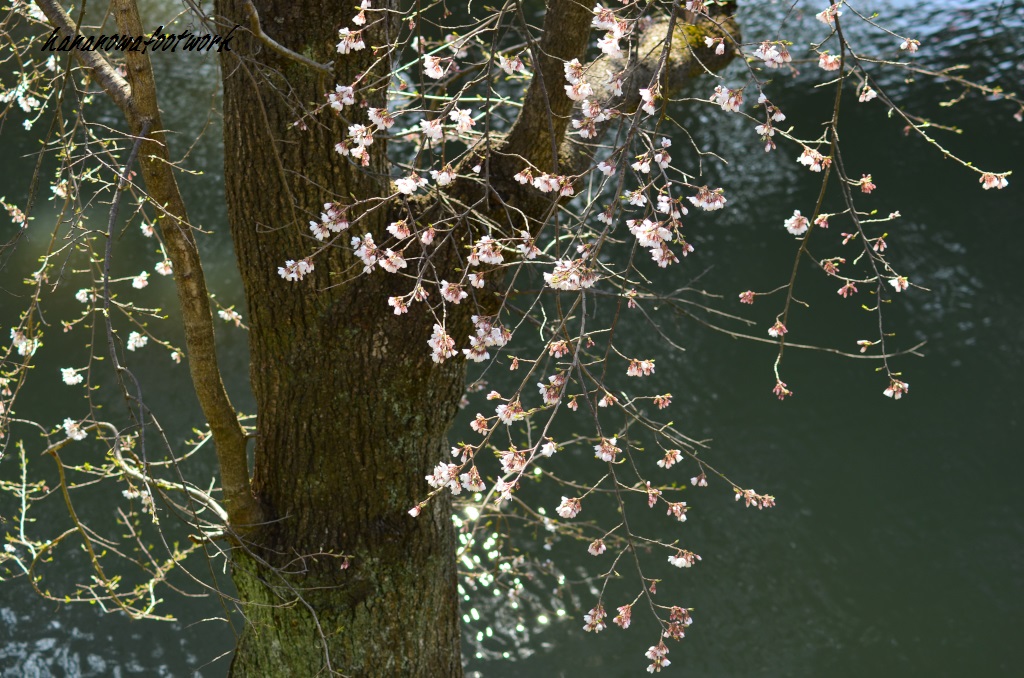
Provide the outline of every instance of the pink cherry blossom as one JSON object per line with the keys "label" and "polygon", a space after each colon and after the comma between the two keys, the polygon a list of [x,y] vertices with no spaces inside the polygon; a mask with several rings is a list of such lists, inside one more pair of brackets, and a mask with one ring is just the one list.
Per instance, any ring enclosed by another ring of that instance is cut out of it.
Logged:
{"label": "pink cherry blossom", "polygon": [[792,395],[792,391],[788,389],[786,384],[780,380],[778,380],[772,392],[780,401],[785,399],[787,397]]}
{"label": "pink cherry blossom", "polygon": [[368,233],[361,237],[353,236],[350,242],[356,256],[360,258],[364,265],[364,273],[371,273],[376,263],[380,253],[374,242],[371,234]]}
{"label": "pink cherry blossom", "polygon": [[646,490],[648,497],[648,504],[649,508],[653,508],[653,507],[657,502],[658,498],[663,494],[659,489],[655,488],[651,485],[650,481],[646,481]]}
{"label": "pink cherry blossom", "polygon": [[559,190],[560,186],[560,178],[556,175],[551,175],[547,173],[543,173],[532,180],[533,186],[542,192],[551,192]]}
{"label": "pink cherry blossom", "polygon": [[300,280],[307,274],[314,270],[314,266],[311,261],[307,259],[297,261],[291,260],[287,260],[284,266],[278,268],[278,274],[287,281],[296,281]]}
{"label": "pink cherry blossom", "polygon": [[405,220],[400,220],[390,224],[387,228],[388,232],[392,234],[397,240],[403,240],[411,236],[411,232]]}
{"label": "pink cherry blossom", "polygon": [[819,55],[819,67],[826,71],[834,71],[840,68],[842,62],[839,55],[832,55],[826,52]]}
{"label": "pink cherry blossom", "polygon": [[365,48],[365,44],[363,40],[361,31],[351,31],[348,27],[340,28],[338,33],[339,41],[336,46],[338,54],[346,55],[354,51],[359,51]]}
{"label": "pink cherry blossom", "polygon": [[[151,339],[144,334],[140,334],[137,332],[133,332],[128,335],[128,340],[125,344],[125,347],[129,350],[134,350],[137,348],[142,348]],[[31,346],[34,342],[30,341],[29,343]],[[20,350],[18,350],[19,354]]]}
{"label": "pink cherry blossom", "polygon": [[592,20],[592,26],[599,29],[611,31],[615,29],[617,25],[617,21],[614,12],[600,4],[596,4],[592,11],[595,15]]}
{"label": "pink cherry blossom", "polygon": [[517,73],[521,73],[524,69],[524,64],[518,55],[509,58],[504,55],[498,55],[498,65],[505,73],[511,76]]}
{"label": "pink cherry blossom", "polygon": [[565,63],[563,67],[565,78],[570,85],[578,83],[583,77],[583,67],[579,61],[579,60],[574,58],[570,61]]}
{"label": "pink cherry blossom", "polygon": [[433,79],[440,79],[445,75],[447,68],[442,68],[442,59],[438,57],[429,55],[425,55],[423,58],[424,64],[424,74]]}
{"label": "pink cherry blossom", "polygon": [[520,252],[524,259],[531,260],[535,259],[537,255],[541,253],[541,250],[537,247],[533,238],[528,231],[522,230],[520,234],[522,241],[516,245],[516,249]]}
{"label": "pink cherry blossom", "polygon": [[609,32],[597,40],[597,47],[605,54],[612,57],[616,57],[622,54],[622,49],[620,43],[620,38],[612,32]]}
{"label": "pink cherry blossom", "polygon": [[633,191],[626,191],[624,195],[628,203],[635,206],[642,207],[646,205],[648,200],[645,194],[640,190]]}
{"label": "pink cherry blossom", "polygon": [[483,236],[472,246],[468,260],[469,266],[478,266],[482,263],[495,265],[503,263],[504,259],[500,247],[499,243],[489,236]]}
{"label": "pink cherry blossom", "polygon": [[461,285],[456,283],[452,283],[442,280],[440,284],[440,288],[441,294],[445,299],[454,304],[458,304],[464,299],[469,295],[463,290]]}
{"label": "pink cherry blossom", "polygon": [[667,514],[676,518],[680,522],[685,522],[687,519],[686,513],[688,509],[686,502],[668,502]]}
{"label": "pink cherry blossom", "polygon": [[437,363],[442,363],[447,359],[455,356],[457,353],[454,340],[446,333],[444,328],[438,324],[434,324],[432,336],[428,341],[428,345],[431,349],[431,356],[433,361]]}
{"label": "pink cherry blossom", "polygon": [[682,461],[682,454],[680,450],[676,449],[671,449],[666,451],[664,457],[657,462],[657,466],[667,469],[671,468],[674,465]]}
{"label": "pink cherry blossom", "polygon": [[710,100],[713,103],[717,104],[725,111],[738,112],[743,102],[743,95],[742,90],[734,90],[720,86],[715,87],[714,93]]}
{"label": "pink cherry blossom", "polygon": [[643,360],[631,359],[628,367],[627,368],[627,376],[637,377],[648,376],[655,371],[654,360]]}
{"label": "pink cherry blossom", "polygon": [[715,55],[721,56],[725,54],[725,45],[724,38],[713,38],[709,36],[705,36],[705,44],[707,48],[715,47]]}
{"label": "pink cherry blossom", "polygon": [[368,108],[368,116],[374,124],[383,129],[387,129],[393,126],[395,121],[392,115],[385,108]]}
{"label": "pink cherry blossom", "polygon": [[724,189],[718,188],[711,190],[706,186],[702,186],[698,191],[697,195],[688,198],[691,203],[707,211],[712,211],[720,209],[725,206],[726,200],[724,193]]}
{"label": "pink cherry blossom", "polygon": [[377,263],[385,270],[391,273],[397,273],[399,269],[407,268],[407,262],[401,254],[395,252],[390,249],[386,249],[383,254],[379,258]]}
{"label": "pink cherry blossom", "polygon": [[602,438],[600,443],[594,446],[595,452],[595,457],[604,461],[614,463],[616,460],[617,454],[621,452],[620,448],[616,446],[617,438],[614,437],[610,438]]}
{"label": "pink cherry blossom", "polygon": [[888,282],[894,289],[898,293],[904,291],[908,288],[909,284],[908,278],[904,276],[898,276],[888,280]]}
{"label": "pink cherry blossom", "polygon": [[597,633],[606,628],[604,621],[606,615],[603,606],[599,604],[583,616],[586,623],[584,627],[585,631]]}
{"label": "pink cherry blossom", "polygon": [[393,311],[395,315],[401,315],[408,312],[408,307],[404,300],[400,297],[395,296],[389,297],[388,302],[389,306],[393,307]]}
{"label": "pink cherry blossom", "polygon": [[474,464],[470,469],[468,473],[464,473],[459,476],[460,481],[469,491],[476,492],[482,492],[486,490],[486,486],[481,477],[478,469]]}
{"label": "pink cherry blossom", "polygon": [[449,112],[449,117],[456,125],[457,132],[464,134],[469,132],[475,126],[475,122],[472,117],[472,109],[461,109],[457,108]]}
{"label": "pink cherry blossom", "polygon": [[400,178],[395,180],[396,187],[399,192],[406,195],[410,195],[414,193],[421,187],[427,185],[427,180],[419,176],[416,172],[412,172],[409,176]]}
{"label": "pink cherry blossom", "polygon": [[337,111],[341,111],[344,106],[349,106],[355,104],[354,92],[354,88],[346,85],[337,85],[335,91],[327,94],[327,101],[331,108]]}
{"label": "pink cherry blossom", "polygon": [[355,24],[361,26],[365,25],[366,21],[366,17],[365,10],[369,8],[369,0],[363,0],[360,6],[360,10],[357,14],[351,21]]}
{"label": "pink cherry blossom", "polygon": [[499,405],[496,409],[496,413],[499,419],[508,426],[514,422],[523,420],[526,416],[518,398],[506,404]]}
{"label": "pink cherry blossom", "polygon": [[638,90],[643,103],[641,107],[644,112],[653,115],[656,111],[655,106],[655,102],[658,96],[657,87],[652,88],[642,88]]}
{"label": "pink cherry blossom", "polygon": [[839,271],[839,264],[844,264],[846,260],[840,257],[835,257],[835,258],[823,260],[821,263],[823,270],[829,275],[836,276]]}
{"label": "pink cherry blossom", "polygon": [[812,172],[820,172],[831,164],[831,159],[823,156],[818,151],[809,148],[805,148],[802,154],[797,159],[798,163],[807,166]]}
{"label": "pink cherry blossom", "polygon": [[575,498],[568,498],[563,496],[559,505],[556,509],[557,514],[565,519],[570,519],[575,518],[581,510],[581,505],[579,499]]}
{"label": "pink cherry blossom", "polygon": [[515,474],[524,470],[527,463],[527,459],[524,453],[512,446],[511,449],[504,451],[499,454],[499,460],[504,474]]}
{"label": "pink cherry blossom", "polygon": [[895,400],[898,400],[909,391],[909,384],[894,378],[891,378],[889,387],[884,390],[884,395]]}
{"label": "pink cherry blossom", "polygon": [[487,420],[481,413],[477,413],[473,422],[470,423],[470,427],[477,433],[484,434],[489,431],[489,425]]}
{"label": "pink cherry blossom", "polygon": [[436,170],[431,170],[430,173],[432,179],[440,186],[445,186],[452,183],[455,179],[456,175],[450,164],[446,164],[440,171]]}
{"label": "pink cherry blossom", "polygon": [[447,487],[452,494],[457,495],[461,493],[462,488],[458,473],[459,467],[453,463],[440,462],[434,469],[433,474],[424,476],[430,486],[439,489]]}
{"label": "pink cherry blossom", "polygon": [[792,61],[792,58],[785,44],[781,42],[777,43],[766,41],[760,44],[753,54],[757,57],[763,60],[768,68],[779,68]]}
{"label": "pink cherry blossom", "polygon": [[442,119],[435,119],[433,120],[422,120],[418,123],[424,133],[431,141],[440,141],[443,137]]}
{"label": "pink cherry blossom", "polygon": [[999,175],[988,173],[983,173],[980,179],[983,189],[988,190],[993,188],[1000,189],[1004,188],[1008,186],[1008,180],[1005,175]]}
{"label": "pink cherry blossom", "polygon": [[784,221],[784,225],[787,231],[793,235],[798,236],[806,232],[809,228],[810,223],[808,219],[803,216],[799,210],[795,210],[792,216]]}
{"label": "pink cherry blossom", "polygon": [[61,371],[63,382],[67,385],[76,385],[80,383],[84,380],[84,376],[78,372],[75,368],[62,368]]}
{"label": "pink cherry blossom", "polygon": [[[360,147],[372,145],[374,139],[373,134],[373,129],[360,124],[348,126],[348,133],[351,141],[356,147]],[[349,154],[354,153],[350,149]]]}
{"label": "pink cherry blossom", "polygon": [[671,608],[670,612],[668,628],[662,632],[662,637],[677,640],[682,639],[685,635],[685,628],[691,625],[693,620],[687,609],[676,606]]}
{"label": "pink cherry blossom", "polygon": [[623,629],[627,629],[631,623],[631,605],[625,605],[617,608],[618,615],[613,619],[613,623],[617,624]]}
{"label": "pink cherry blossom", "polygon": [[565,84],[564,89],[566,94],[572,101],[582,101],[594,95],[594,91],[590,84],[585,79],[581,78],[572,84]]}
{"label": "pink cherry blossom", "polygon": [[826,25],[832,25],[835,21],[836,18],[842,15],[840,9],[841,3],[837,3],[830,6],[821,12],[815,15],[815,18]]}
{"label": "pink cherry blossom", "polygon": [[668,557],[668,562],[673,565],[680,568],[690,568],[697,562],[701,560],[700,556],[687,550],[677,550],[676,554]]}
{"label": "pink cherry blossom", "polygon": [[566,355],[570,352],[571,348],[570,344],[565,340],[559,340],[548,343],[548,350],[550,355],[555,358],[560,358]]}
{"label": "pink cherry blossom", "polygon": [[562,259],[555,262],[553,272],[542,274],[546,284],[554,289],[569,291],[575,291],[593,286],[598,280],[597,274],[585,266],[583,259],[567,260]]}
{"label": "pink cherry blossom", "polygon": [[658,645],[650,647],[644,655],[653,661],[647,668],[648,673],[660,672],[662,668],[668,667],[671,663],[666,656],[670,651],[661,640]]}

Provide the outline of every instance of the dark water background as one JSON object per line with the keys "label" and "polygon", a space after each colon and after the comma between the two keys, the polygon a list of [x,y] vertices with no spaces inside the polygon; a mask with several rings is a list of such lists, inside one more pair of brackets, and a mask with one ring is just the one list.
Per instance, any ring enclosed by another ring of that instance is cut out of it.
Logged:
{"label": "dark water background", "polygon": [[[742,483],[776,495],[779,507],[765,512],[743,510],[719,482],[687,498],[694,507],[681,535],[704,560],[667,590],[695,611],[696,622],[670,655],[679,676],[1002,676],[1024,663],[1019,614],[1024,598],[1024,502],[1021,498],[1024,342],[1022,176],[1014,175],[1007,190],[982,192],[975,176],[903,134],[878,102],[861,106],[849,95],[843,102],[844,160],[852,177],[871,172],[879,189],[863,205],[904,216],[889,226],[893,264],[932,292],[909,291],[887,310],[895,345],[904,348],[926,339],[925,357],[898,359],[912,392],[898,403],[881,396],[885,383],[869,363],[813,352],[787,351],[782,375],[797,395],[783,404],[771,398],[773,347],[735,341],[664,313],[662,327],[687,347],[686,354],[658,354],[657,383],[676,394],[673,415],[687,434],[714,439],[709,459]],[[134,622],[85,607],[58,608],[40,601],[22,580],[0,586],[0,668],[5,676],[224,675],[233,631],[224,621],[201,621],[225,614],[215,598],[167,599],[177,623]],[[697,137],[735,161],[714,175],[728,190],[729,208],[693,225],[695,252],[681,267],[685,278],[710,268],[700,283],[725,297],[725,309],[754,317],[760,334],[780,309],[774,297],[747,309],[734,301],[740,290],[772,288],[786,280],[796,246],[780,225],[794,208],[810,214],[820,178],[795,164],[790,146],[765,156],[747,123],[734,116],[678,109],[678,115]],[[640,615],[629,632],[612,627],[597,637],[583,633],[581,615],[595,600],[584,585],[574,592],[583,606],[560,619],[528,605],[488,622],[489,600],[465,602],[470,621],[464,646],[470,670],[484,676],[638,675],[646,664],[641,654],[657,637]],[[978,76],[1021,90],[1024,14],[1023,4],[900,3],[894,21],[944,65],[966,61]],[[956,95],[938,83],[882,80],[916,111],[964,128],[963,136],[942,135],[943,143],[985,168],[1022,170],[1024,126],[1012,119],[1012,105],[975,98],[948,110],[934,104]],[[193,218],[215,232],[202,243],[210,285],[224,304],[244,306],[224,217],[218,120],[214,118],[191,163],[206,175],[182,179]],[[837,297],[834,284],[805,264],[798,292],[813,308],[795,311],[791,324],[810,340],[850,348],[856,338],[871,338],[874,319]],[[164,102],[167,126],[181,130],[180,146],[206,124],[206,106],[216,92],[215,62],[191,57],[157,63],[167,93]],[[806,137],[829,115],[833,92],[806,87],[822,75],[810,64],[795,82],[780,77],[768,92]],[[200,420],[184,373],[154,368],[162,381],[150,398],[169,430],[184,432]],[[251,411],[244,332],[223,328],[220,350],[236,407]],[[1,138],[6,159],[0,193],[15,202],[26,185],[12,158],[31,150],[34,136],[6,127]],[[52,385],[21,401],[22,414],[83,407],[55,376]],[[747,40],[770,36],[784,6],[745,8],[742,21]],[[174,308],[171,283],[153,276],[146,301]],[[152,268],[151,242],[118,245],[144,262],[125,273]],[[42,372],[66,365],[45,362],[62,339],[51,336],[39,360]],[[565,571],[592,566],[592,559],[577,547]],[[838,253],[836,225],[814,251]],[[4,330],[19,307],[5,296],[0,303]],[[788,35],[819,35],[805,16]],[[18,472],[11,455],[0,466],[5,479]],[[633,346],[641,346],[644,327],[637,325]],[[678,139],[673,154],[685,158]]]}

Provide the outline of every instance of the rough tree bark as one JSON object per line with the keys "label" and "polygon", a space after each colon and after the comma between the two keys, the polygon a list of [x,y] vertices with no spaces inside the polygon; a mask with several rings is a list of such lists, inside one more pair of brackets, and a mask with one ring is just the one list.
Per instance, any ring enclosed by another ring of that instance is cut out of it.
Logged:
{"label": "rough tree bark", "polygon": [[[433,323],[418,313],[399,323],[387,318],[386,298],[399,292],[390,276],[356,276],[362,269],[348,248],[333,248],[316,260],[316,271],[299,285],[283,283],[276,271],[286,258],[301,258],[309,249],[307,222],[317,219],[326,201],[354,202],[390,193],[384,139],[373,144],[370,166],[363,172],[333,149],[346,134],[341,120],[329,112],[306,121],[306,131],[293,126],[310,103],[320,103],[336,83],[351,83],[377,59],[369,49],[338,59],[333,80],[242,35],[232,54],[223,54],[225,171],[230,223],[249,310],[252,385],[258,414],[253,488],[268,522],[233,553],[233,573],[248,621],[231,668],[234,676],[319,675],[326,667],[349,675],[455,676],[461,674],[453,526],[449,500],[437,502],[414,521],[407,512],[423,494],[424,477],[446,452],[445,437],[463,390],[464,368],[458,361],[435,366],[426,347]],[[338,29],[354,15],[352,1],[255,2],[265,33],[285,47],[322,63],[333,60]],[[351,216],[355,232],[381,234],[390,214],[382,209]],[[390,65],[384,58],[370,74],[383,80],[366,97],[370,106],[384,106]],[[365,31],[367,45],[394,42],[398,16]],[[225,0],[216,9],[230,23],[248,24],[245,2]],[[342,570],[342,560],[327,554],[351,555],[351,567]],[[397,1],[384,6],[397,11]]]}
{"label": "rough tree bark", "polygon": [[[336,83],[351,83],[377,59],[370,49],[338,58],[333,80],[242,35],[232,55],[223,55],[226,182],[231,229],[249,307],[251,378],[258,416],[253,487],[268,522],[233,555],[233,573],[248,621],[231,669],[234,676],[316,675],[328,666],[347,675],[461,676],[453,526],[447,497],[413,520],[406,512],[423,496],[424,478],[447,452],[445,437],[462,393],[465,367],[456,361],[434,365],[426,348],[433,324],[418,309],[397,323],[386,307],[386,297],[406,292],[389,276],[356,276],[363,269],[348,248],[333,248],[316,260],[316,271],[299,285],[284,284],[276,272],[286,258],[299,258],[309,251],[308,221],[316,220],[326,201],[354,202],[390,194],[384,139],[377,139],[368,169],[358,169],[333,148],[346,135],[341,120],[328,110],[299,129],[293,125],[310,103],[320,103]],[[353,2],[281,2],[256,2],[264,32],[285,47],[323,63],[334,59],[338,28],[351,20]],[[386,209],[350,214],[354,232],[381,234],[390,216]],[[370,106],[384,107],[390,65],[385,58],[370,73],[381,81],[366,97]],[[398,14],[366,31],[368,46],[395,41]],[[232,23],[247,24],[245,2],[219,2],[218,13]],[[329,553],[351,555],[351,567],[345,569]]]}

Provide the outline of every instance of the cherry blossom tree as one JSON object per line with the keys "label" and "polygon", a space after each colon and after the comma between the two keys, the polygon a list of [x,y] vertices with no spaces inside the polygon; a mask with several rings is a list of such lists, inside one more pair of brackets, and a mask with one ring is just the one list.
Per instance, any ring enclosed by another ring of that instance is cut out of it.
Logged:
{"label": "cherry blossom tree", "polygon": [[[644,386],[678,342],[659,327],[658,313],[693,313],[712,331],[777,346],[776,360],[765,371],[765,399],[799,397],[799,385],[784,381],[785,350],[804,347],[794,281],[802,274],[836,288],[853,312],[877,315],[877,335],[826,349],[870,364],[881,397],[911,397],[900,357],[917,351],[889,329],[883,310],[902,295],[925,291],[889,256],[899,212],[881,216],[860,204],[877,186],[844,164],[841,120],[855,106],[883,106],[937,156],[958,163],[978,191],[1007,187],[1009,171],[977,167],[943,147],[938,126],[893,99],[884,82],[891,72],[944,79],[965,99],[990,99],[998,113],[1022,115],[1022,100],[955,70],[928,70],[925,43],[894,32],[860,3],[795,3],[786,17],[815,16],[818,36],[811,46],[790,42],[785,21],[770,35],[742,35],[732,2],[630,0],[476,3],[464,10],[428,0],[217,0],[211,9],[185,2],[198,34],[232,35],[231,48],[221,51],[226,196],[246,308],[221,307],[208,288],[199,249],[160,112],[169,102],[152,72],[152,50],[100,47],[41,54],[39,36],[150,36],[133,0],[71,8],[44,0],[12,3],[3,21],[12,37],[3,54],[19,79],[2,90],[4,124],[33,124],[43,138],[39,164],[21,159],[32,186],[27,204],[3,203],[17,229],[3,246],[3,263],[18,261],[26,233],[48,239],[0,364],[0,445],[21,473],[2,488],[22,506],[0,557],[7,576],[24,576],[49,600],[93,603],[140,618],[160,618],[158,600],[172,570],[201,573],[192,561],[227,561],[245,621],[231,675],[461,675],[458,582],[517,590],[531,565],[519,556],[476,557],[493,547],[483,528],[496,522],[539,526],[593,555],[598,596],[581,620],[587,631],[628,630],[634,614],[653,615],[661,629],[640,665],[660,672],[695,617],[685,600],[659,598],[657,567],[695,568],[702,557],[647,524],[684,522],[702,487],[731,493],[742,507],[770,509],[777,499],[733,480],[744,471],[713,466],[706,444],[671,424],[672,396]],[[795,205],[772,226],[794,239],[776,289],[746,290],[740,271],[726,299],[677,281],[689,257],[701,257],[700,228],[729,206],[729,187],[709,184],[710,165],[744,161],[702,146],[674,117],[681,106],[743,118],[766,153],[784,153],[822,180],[817,204]],[[138,367],[145,362],[188,370],[206,423],[181,450],[142,396]],[[213,335],[216,318],[248,332],[255,413],[239,414],[225,390]],[[772,81],[802,72],[835,95],[830,118],[807,130],[794,127],[772,97]],[[27,379],[83,390],[89,408],[42,422],[20,418],[16,403]],[[154,276],[173,276],[185,344],[164,339],[144,291]],[[72,591],[50,591],[45,569],[75,547],[86,552],[92,576]],[[31,373],[52,332],[80,335],[82,348],[56,376]],[[119,513],[114,525],[90,520],[74,510],[77,487],[106,484]],[[114,256],[120,235],[151,239],[154,258],[143,267]],[[647,354],[625,353],[620,320],[630,314],[650,328]],[[24,519],[41,500],[66,503],[67,526],[29,525]],[[736,324],[740,304],[772,304],[775,323],[752,332]],[[187,477],[189,458],[215,451],[219,476],[205,485]],[[536,506],[525,485],[535,477],[558,488],[560,504]],[[82,310],[74,317],[54,319],[44,302],[55,295],[74,296]],[[169,515],[185,521],[193,539],[183,547],[165,537]],[[576,474],[551,473],[549,459],[578,454]],[[40,196],[52,192],[57,218],[33,221]],[[468,430],[451,430],[460,405],[476,414]],[[117,105],[120,122],[93,112],[100,98]],[[606,588],[620,574],[632,588],[624,598]],[[512,387],[492,390],[486,381],[501,370]],[[53,177],[40,172],[44,155],[59,165]],[[838,196],[843,209],[826,214],[825,196]],[[560,438],[565,419],[580,433]]]}

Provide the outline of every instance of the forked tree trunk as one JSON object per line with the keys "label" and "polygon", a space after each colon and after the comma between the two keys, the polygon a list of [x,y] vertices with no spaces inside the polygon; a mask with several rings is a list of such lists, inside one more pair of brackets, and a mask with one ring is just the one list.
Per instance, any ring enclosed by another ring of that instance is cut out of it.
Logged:
{"label": "forked tree trunk", "polygon": [[[317,246],[307,229],[326,201],[369,202],[370,212],[350,211],[355,235],[371,232],[380,240],[389,221],[409,216],[401,202],[381,205],[378,199],[392,194],[383,138],[370,145],[370,166],[363,171],[333,149],[346,136],[343,121],[328,109],[303,118],[337,84],[357,84],[367,106],[384,107],[393,68],[383,50],[376,53],[369,47],[396,43],[399,0],[373,0],[374,16],[363,31],[367,49],[346,55],[335,54],[338,27],[350,26],[354,0],[260,0],[256,4],[264,31],[277,43],[308,59],[337,62],[330,77],[244,35],[223,59],[226,184],[231,228],[248,302],[252,384],[259,412],[254,489],[268,523],[248,533],[233,558],[233,573],[248,621],[231,669],[234,676],[323,676],[327,667],[350,676],[461,676],[454,535],[446,492],[415,520],[406,513],[426,492],[425,476],[448,454],[445,437],[463,390],[464,366],[460,359],[434,365],[427,346],[434,320],[419,303],[397,319],[386,305],[386,298],[411,292],[411,280],[378,272],[368,275],[343,241],[316,256],[314,272],[299,283],[285,283],[276,273],[286,260],[307,257]],[[551,200],[510,180],[525,159],[554,170],[556,148],[567,173],[582,171],[587,156],[562,143],[572,103],[563,90],[562,62],[584,55],[592,15],[589,5],[573,0],[549,0],[538,54],[545,55],[520,117],[500,152],[489,160],[491,187],[535,227],[544,222]],[[658,48],[672,24],[664,20],[648,30],[642,59],[603,66],[629,71],[626,105],[664,63],[663,90],[670,93],[696,74],[725,67],[732,54],[717,58],[701,37],[720,28],[706,21],[698,28],[676,23],[671,53]],[[458,250],[468,238],[469,225],[460,222],[454,234],[429,253],[434,279],[460,279]],[[512,218],[471,180],[449,187],[463,203],[494,211],[497,224]],[[471,332],[469,303],[446,308],[446,330],[459,341]],[[216,11],[230,23],[249,23],[243,0],[218,0]],[[438,204],[427,197],[408,206],[425,224]],[[367,124],[364,110],[356,105],[345,110],[354,122]]]}
{"label": "forked tree trunk", "polygon": [[[460,676],[461,665],[451,500],[442,496],[414,520],[407,512],[428,490],[424,478],[447,453],[445,438],[464,388],[464,368],[460,363],[433,364],[427,343],[433,323],[419,309],[397,318],[386,305],[387,296],[409,292],[381,271],[367,277],[346,243],[315,258],[316,271],[299,283],[285,282],[276,272],[285,260],[306,257],[318,243],[309,237],[308,222],[318,220],[324,202],[342,197],[346,202],[388,194],[388,180],[382,140],[370,147],[374,155],[368,172],[358,171],[332,147],[346,136],[341,120],[329,109],[306,121],[306,132],[293,124],[338,83],[349,83],[376,58],[367,50],[344,56],[334,53],[338,27],[350,24],[356,2],[298,2],[256,2],[265,32],[282,45],[322,63],[337,59],[335,79],[326,77],[243,36],[223,60],[226,183],[231,229],[248,303],[252,384],[258,412],[254,490],[269,521],[233,554],[233,571],[247,623],[230,671],[233,676],[326,676],[327,656],[332,669],[348,676]],[[383,209],[354,226],[354,233],[381,233],[388,217]],[[241,2],[218,2],[218,14],[248,26]],[[385,76],[369,105],[383,106],[390,65],[385,62],[376,71]],[[385,44],[393,23],[376,27],[365,43]],[[358,121],[366,114],[355,107],[348,109]],[[344,570],[342,554],[352,558]]]}

